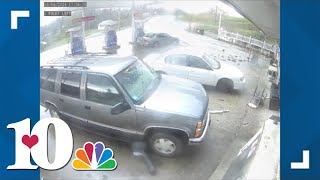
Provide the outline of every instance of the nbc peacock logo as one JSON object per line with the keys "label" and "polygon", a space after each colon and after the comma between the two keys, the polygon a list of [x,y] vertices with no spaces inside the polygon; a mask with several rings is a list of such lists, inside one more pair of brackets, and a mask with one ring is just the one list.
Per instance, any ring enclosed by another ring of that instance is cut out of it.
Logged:
{"label": "nbc peacock logo", "polygon": [[94,144],[91,142],[86,142],[83,147],[84,148],[78,148],[75,153],[76,158],[72,162],[72,167],[76,170],[113,170],[117,167],[117,163],[113,156],[114,155],[112,149],[108,148],[105,148],[104,144],[102,142],[98,142]]}

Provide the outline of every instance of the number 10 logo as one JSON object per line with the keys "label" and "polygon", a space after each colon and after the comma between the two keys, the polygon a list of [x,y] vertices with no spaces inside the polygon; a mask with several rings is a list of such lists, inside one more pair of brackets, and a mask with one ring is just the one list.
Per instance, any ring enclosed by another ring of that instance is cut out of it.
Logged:
{"label": "number 10 logo", "polygon": [[[46,118],[36,122],[30,134],[30,119],[26,119],[16,123],[9,124],[6,128],[15,130],[15,164],[8,166],[7,169],[37,169],[39,165],[42,169],[53,170],[59,169],[66,165],[69,161],[71,157],[73,149],[73,139],[71,131],[68,125],[63,121],[59,119],[55,118]],[[55,157],[54,162],[50,163],[48,160],[48,129],[50,125],[54,126],[55,132]],[[30,161],[30,153],[32,158],[37,165],[32,165]]]}

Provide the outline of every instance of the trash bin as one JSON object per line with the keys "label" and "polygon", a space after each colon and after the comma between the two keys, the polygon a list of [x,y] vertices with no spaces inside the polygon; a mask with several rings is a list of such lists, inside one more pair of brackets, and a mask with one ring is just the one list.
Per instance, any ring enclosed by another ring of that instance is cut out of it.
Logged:
{"label": "trash bin", "polygon": [[280,109],[280,94],[279,85],[277,85],[273,83],[271,86],[270,93],[269,108],[271,110],[276,110],[276,111]]}
{"label": "trash bin", "polygon": [[204,30],[202,28],[200,31],[199,29],[199,34],[204,35]]}
{"label": "trash bin", "polygon": [[204,35],[204,30],[202,29],[198,29],[197,27],[196,31],[198,34],[203,35]]}

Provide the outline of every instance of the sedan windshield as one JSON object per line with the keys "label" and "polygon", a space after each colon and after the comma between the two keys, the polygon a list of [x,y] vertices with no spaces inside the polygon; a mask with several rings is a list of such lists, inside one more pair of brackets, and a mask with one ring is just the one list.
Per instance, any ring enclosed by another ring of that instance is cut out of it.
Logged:
{"label": "sedan windshield", "polygon": [[203,59],[209,63],[214,69],[220,69],[221,66],[220,62],[214,59],[213,58],[212,56],[205,54],[204,56],[203,54]]}
{"label": "sedan windshield", "polygon": [[153,33],[147,33],[145,36],[145,37],[152,38],[156,35]]}
{"label": "sedan windshield", "polygon": [[159,84],[159,80],[161,76],[156,73],[155,72],[140,61],[137,61],[131,65],[127,68],[116,74],[115,77],[119,83],[124,89],[130,97],[135,104],[140,104],[150,95],[157,86]]}

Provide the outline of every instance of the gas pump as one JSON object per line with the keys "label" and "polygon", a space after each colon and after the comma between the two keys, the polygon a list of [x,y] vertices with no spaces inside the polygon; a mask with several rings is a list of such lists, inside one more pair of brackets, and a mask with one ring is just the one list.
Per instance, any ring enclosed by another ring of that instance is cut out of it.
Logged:
{"label": "gas pump", "polygon": [[135,31],[134,32],[134,36],[135,34],[134,39],[135,41],[133,42],[137,42],[139,38],[143,37],[145,35],[144,28],[144,22],[141,20],[136,20],[134,24]]}
{"label": "gas pump", "polygon": [[104,44],[103,49],[107,51],[108,54],[113,54],[117,53],[117,49],[121,48],[120,47],[117,40],[118,40],[116,32],[116,28],[115,26],[117,23],[111,20],[107,20],[99,24],[98,28],[104,30],[105,37],[104,38]]}
{"label": "gas pump", "polygon": [[139,51],[141,46],[138,45],[141,44],[142,44],[144,40],[143,38],[145,34],[144,29],[144,20],[134,20],[134,22],[132,24],[132,41],[130,42],[129,43],[133,45],[133,54],[136,54],[138,50]]}
{"label": "gas pump", "polygon": [[70,29],[66,31],[70,36],[70,44],[71,54],[73,55],[82,54],[86,52],[85,43],[84,44],[84,39],[81,26],[77,27],[71,28]]}

